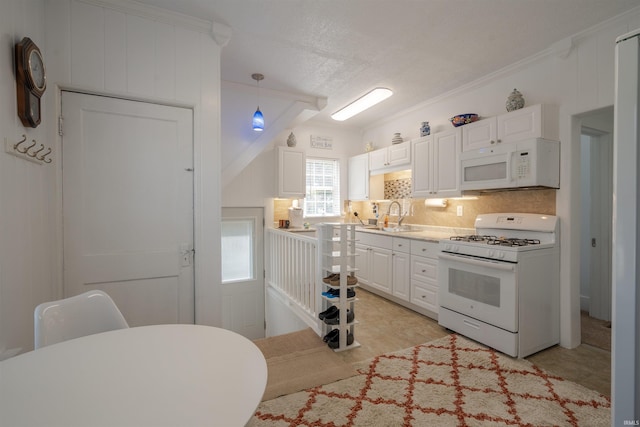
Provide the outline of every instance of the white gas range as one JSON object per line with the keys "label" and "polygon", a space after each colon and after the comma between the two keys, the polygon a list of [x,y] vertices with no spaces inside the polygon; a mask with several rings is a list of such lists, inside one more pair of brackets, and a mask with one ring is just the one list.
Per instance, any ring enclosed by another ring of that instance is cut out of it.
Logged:
{"label": "white gas range", "polygon": [[468,236],[454,236],[440,242],[438,282],[439,286],[439,324],[447,328],[515,357],[525,357],[559,342],[559,238],[557,217],[548,215],[515,213],[479,214],[475,221],[476,235]]}

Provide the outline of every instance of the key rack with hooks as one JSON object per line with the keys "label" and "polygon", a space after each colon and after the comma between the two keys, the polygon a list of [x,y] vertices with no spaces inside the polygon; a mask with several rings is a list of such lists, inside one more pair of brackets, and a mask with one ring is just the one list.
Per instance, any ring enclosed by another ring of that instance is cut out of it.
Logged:
{"label": "key rack with hooks", "polygon": [[52,148],[50,147],[45,147],[44,144],[40,144],[34,139],[27,143],[27,138],[24,133],[21,140],[17,142],[10,142],[6,137],[4,138],[5,146],[5,152],[29,161],[39,164],[48,164],[52,162],[52,156],[51,158]]}

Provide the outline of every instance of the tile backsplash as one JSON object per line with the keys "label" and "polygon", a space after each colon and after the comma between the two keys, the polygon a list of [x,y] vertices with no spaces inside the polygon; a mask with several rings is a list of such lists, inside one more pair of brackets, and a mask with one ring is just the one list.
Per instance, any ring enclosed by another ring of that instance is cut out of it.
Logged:
{"label": "tile backsplash", "polygon": [[[448,199],[446,207],[433,207],[425,205],[425,199],[400,199],[408,213],[404,223],[453,227],[473,228],[475,219],[478,214],[502,212],[517,213],[535,213],[556,215],[556,189],[528,189],[478,194],[475,200],[461,199]],[[358,212],[360,217],[365,221],[374,216],[371,202],[354,202],[352,204],[352,212]],[[288,209],[291,205],[291,200],[274,199],[274,219],[286,219],[288,215]],[[378,202],[381,219],[387,211],[391,200]],[[398,221],[396,215],[391,215],[389,221],[394,222]],[[462,207],[462,216],[457,216],[458,205]],[[346,217],[346,221],[356,221],[355,217]]]}
{"label": "tile backsplash", "polygon": [[[477,214],[502,212],[515,213],[535,213],[555,215],[556,209],[556,189],[528,189],[480,193],[473,195],[474,199],[447,199],[446,207],[427,206],[424,199],[411,199],[411,171],[400,171],[384,174],[384,196],[386,200],[378,202],[380,220],[384,217],[392,200],[398,200],[403,206],[403,211],[408,213],[403,223],[451,227],[473,228]],[[352,201],[351,206],[351,212],[358,212],[360,218],[365,221],[370,218],[375,218],[372,202],[364,201],[360,202]],[[288,209],[291,205],[291,200],[283,199],[274,199],[274,219],[288,219]],[[390,215],[390,222],[395,223],[397,219],[397,208],[394,207],[393,215]],[[358,222],[354,216],[347,214],[344,220],[348,222]],[[459,206],[462,208],[462,216],[457,215]],[[344,211],[348,213],[348,203],[345,202]],[[314,223],[319,221],[308,221]]]}
{"label": "tile backsplash", "polygon": [[403,199],[411,197],[411,171],[402,171],[398,172],[385,174],[384,179],[384,198],[388,200]]}
{"label": "tile backsplash", "polygon": [[[456,227],[473,228],[477,214],[502,212],[517,213],[535,213],[555,215],[556,209],[556,189],[529,189],[476,194],[477,199],[448,199],[446,207],[434,207],[425,205],[425,199],[408,199],[400,200],[408,214],[404,222],[408,224],[417,224]],[[357,211],[362,219],[374,218],[372,202],[352,202],[352,211]],[[379,201],[380,219],[387,211],[391,201]],[[390,222],[397,222],[397,215],[390,215]],[[462,206],[462,216],[457,216],[458,206]]]}

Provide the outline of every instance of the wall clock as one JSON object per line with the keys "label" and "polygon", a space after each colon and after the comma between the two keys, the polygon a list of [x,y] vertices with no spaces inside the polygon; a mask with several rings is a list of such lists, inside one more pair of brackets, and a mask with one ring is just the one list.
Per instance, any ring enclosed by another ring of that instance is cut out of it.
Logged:
{"label": "wall clock", "polygon": [[45,91],[46,87],[46,78],[44,61],[40,50],[34,42],[29,38],[25,36],[15,47],[16,78],[18,114],[22,122],[25,127],[37,127],[41,121],[41,98]]}

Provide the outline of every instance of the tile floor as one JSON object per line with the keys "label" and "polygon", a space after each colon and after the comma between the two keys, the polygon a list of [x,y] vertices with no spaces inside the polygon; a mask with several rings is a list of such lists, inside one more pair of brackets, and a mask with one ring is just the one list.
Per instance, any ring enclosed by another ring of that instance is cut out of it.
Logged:
{"label": "tile floor", "polygon": [[[448,331],[437,324],[437,321],[412,311],[362,289],[358,289],[356,311],[356,317],[359,323],[356,327],[355,338],[362,346],[352,350],[336,353],[349,363],[365,360],[384,353],[395,351],[421,344],[448,335]],[[526,358],[527,360],[550,372],[610,397],[610,379],[611,373],[610,352],[584,344],[571,350],[555,346]]]}

